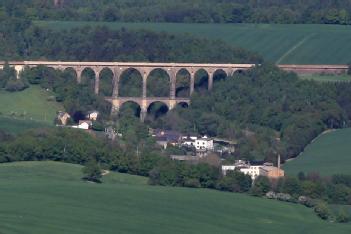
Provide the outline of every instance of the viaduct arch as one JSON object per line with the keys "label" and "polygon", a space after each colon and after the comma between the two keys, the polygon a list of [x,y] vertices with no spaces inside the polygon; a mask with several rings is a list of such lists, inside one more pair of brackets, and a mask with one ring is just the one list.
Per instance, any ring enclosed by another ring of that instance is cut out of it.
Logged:
{"label": "viaduct arch", "polygon": [[[194,91],[196,73],[203,69],[208,75],[208,82],[207,86],[208,90],[212,90],[213,86],[214,76],[219,72],[223,72],[226,76],[230,76],[237,71],[244,71],[256,65],[254,64],[209,64],[187,63],[151,63],[141,62],[139,63],[133,62],[74,62],[50,61],[23,61],[19,62],[9,62],[9,65],[15,68],[17,75],[26,67],[32,68],[42,65],[46,66],[50,68],[59,69],[63,71],[69,69],[73,70],[76,74],[77,82],[82,83],[82,74],[85,69],[90,69],[95,73],[94,88],[95,95],[100,93],[100,83],[101,75],[103,70],[109,70],[112,74],[112,96],[105,99],[112,103],[112,112],[118,112],[121,106],[125,103],[131,101],[137,103],[141,109],[141,119],[144,119],[150,105],[155,102],[161,102],[165,104],[169,110],[173,109],[177,104],[185,103],[190,104],[190,98],[176,97],[176,90],[177,74],[182,70],[190,73],[190,96]],[[142,97],[121,97],[119,94],[119,85],[122,74],[130,69],[135,69],[141,74],[142,80]],[[169,97],[148,97],[147,92],[147,82],[152,72],[158,69],[162,70],[168,75],[170,80]],[[299,73],[344,73],[348,70],[348,65],[279,65],[280,68],[287,71],[293,71]],[[0,69],[2,69],[5,63],[0,61]]]}

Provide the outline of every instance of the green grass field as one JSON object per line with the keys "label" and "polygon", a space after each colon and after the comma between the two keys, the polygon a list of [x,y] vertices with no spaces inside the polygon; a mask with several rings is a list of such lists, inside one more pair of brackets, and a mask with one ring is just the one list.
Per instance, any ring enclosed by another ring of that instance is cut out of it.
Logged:
{"label": "green grass field", "polygon": [[351,80],[351,76],[344,74],[346,75],[339,75],[321,74],[305,74],[303,75],[299,75],[299,76],[301,79],[312,80],[323,82],[350,82]]}
{"label": "green grass field", "polygon": [[60,104],[54,101],[47,101],[53,94],[37,86],[31,86],[31,87],[21,92],[11,93],[0,89],[0,111],[2,116],[7,117],[11,117],[24,120],[30,120],[43,122],[48,123],[53,123],[57,111],[64,109]]}
{"label": "green grass field", "polygon": [[321,174],[326,176],[340,173],[347,174],[351,174],[351,146],[350,142],[351,136],[351,128],[346,129],[342,129],[330,132],[322,135],[317,138],[313,143],[306,147],[304,151],[297,158],[290,161],[286,163],[283,167],[287,174],[292,175],[297,175],[299,171],[310,172],[317,172]]}
{"label": "green grass field", "polygon": [[0,117],[0,130],[3,130],[7,132],[13,133],[15,134],[20,133],[29,129],[37,128],[41,128],[45,127],[45,128],[49,127],[53,127],[53,125],[47,122],[41,122],[29,120],[16,119],[4,117]]}
{"label": "green grass field", "polygon": [[20,233],[32,234],[78,233],[86,234],[93,233],[197,233],[317,233],[350,233],[351,225],[345,225],[329,223],[321,220],[314,214],[312,210],[299,205],[252,197],[246,195],[214,191],[210,190],[150,186],[146,185],[146,178],[115,173],[107,174],[103,184],[93,184],[79,180],[81,176],[81,166],[51,162],[22,162],[23,163],[0,164],[0,171],[1,204],[0,209],[0,227],[1,233],[11,234]]}
{"label": "green grass field", "polygon": [[289,25],[249,24],[190,24],[160,23],[118,23],[90,22],[75,22],[39,21],[35,21],[37,25],[48,27],[52,29],[69,29],[80,26],[88,26],[105,25],[114,29],[118,29],[123,27],[131,29],[143,29],[159,31],[163,31],[171,33],[190,33],[202,38],[215,39],[221,39],[232,45],[241,47],[259,53],[267,60],[275,63],[284,64],[346,64],[351,62],[350,54],[351,50],[351,26],[331,25]]}

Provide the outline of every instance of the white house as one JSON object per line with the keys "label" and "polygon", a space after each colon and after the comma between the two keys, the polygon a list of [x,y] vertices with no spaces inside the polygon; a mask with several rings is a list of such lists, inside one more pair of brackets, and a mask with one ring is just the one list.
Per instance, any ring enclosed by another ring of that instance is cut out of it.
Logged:
{"label": "white house", "polygon": [[199,138],[195,140],[195,145],[194,145],[197,150],[212,150],[214,149],[213,140],[214,139],[211,139],[206,136],[202,137],[204,138]]}
{"label": "white house", "polygon": [[235,165],[222,165],[222,171],[223,175],[226,175],[227,173],[227,171],[234,171],[236,167]]}
{"label": "white house", "polygon": [[260,168],[262,167],[261,165],[257,166],[252,166],[250,165],[249,167],[245,168],[240,168],[240,172],[245,173],[243,174],[251,176],[251,179],[254,180],[260,175]]}
{"label": "white house", "polygon": [[92,121],[88,120],[80,120],[79,123],[78,128],[81,129],[87,130],[91,128],[90,127],[92,126]]}
{"label": "white house", "polygon": [[89,112],[86,116],[86,118],[92,121],[96,121],[98,117],[99,113],[98,111],[93,111]]}
{"label": "white house", "polygon": [[186,138],[182,138],[182,145],[190,147],[195,147],[195,140],[194,140],[189,137],[184,137]]}

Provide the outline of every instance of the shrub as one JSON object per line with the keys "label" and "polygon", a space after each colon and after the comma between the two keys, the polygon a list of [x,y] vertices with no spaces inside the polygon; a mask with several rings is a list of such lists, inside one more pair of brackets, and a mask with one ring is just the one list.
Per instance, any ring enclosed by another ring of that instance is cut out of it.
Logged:
{"label": "shrub", "polygon": [[326,203],[324,202],[320,202],[318,203],[317,203],[314,209],[315,213],[321,218],[325,220],[329,218],[330,216],[330,211]]}
{"label": "shrub", "polygon": [[92,127],[93,130],[98,131],[104,131],[104,125],[100,122],[94,121]]}
{"label": "shrub", "polygon": [[340,223],[346,223],[350,221],[350,217],[347,211],[344,210],[346,209],[340,209],[336,217],[336,221]]}
{"label": "shrub", "polygon": [[250,193],[255,196],[262,196],[266,194],[270,189],[270,183],[268,178],[267,177],[259,176],[254,182],[254,184],[252,188],[251,189]]}
{"label": "shrub", "polygon": [[9,79],[11,80],[7,80],[9,81],[7,82],[5,87],[6,91],[13,92],[21,91],[29,87],[28,86],[28,85],[23,82],[22,80],[18,79]]}
{"label": "shrub", "polygon": [[82,170],[84,174],[84,175],[83,179],[89,181],[99,183],[101,183],[102,173],[101,174],[101,169],[97,162],[94,160],[92,160],[88,162]]}
{"label": "shrub", "polygon": [[201,185],[198,179],[194,178],[193,179],[189,179],[185,180],[184,185],[186,187],[197,188],[201,187]]}

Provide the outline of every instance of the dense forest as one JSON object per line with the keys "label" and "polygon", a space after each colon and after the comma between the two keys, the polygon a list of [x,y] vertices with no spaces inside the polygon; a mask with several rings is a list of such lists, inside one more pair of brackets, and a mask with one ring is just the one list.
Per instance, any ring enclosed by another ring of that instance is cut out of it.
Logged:
{"label": "dense forest", "polygon": [[193,95],[191,101],[191,106],[187,109],[178,108],[172,111],[166,116],[158,120],[158,124],[167,128],[179,130],[183,132],[193,132],[237,140],[239,147],[236,153],[238,158],[246,158],[250,160],[260,160],[275,161],[278,152],[286,159],[297,156],[309,142],[326,129],[339,128],[350,126],[351,115],[350,108],[351,104],[350,99],[351,83],[320,83],[313,81],[305,81],[298,78],[296,74],[283,71],[272,65],[265,64],[220,81],[215,82],[213,92],[198,92]]}
{"label": "dense forest", "polygon": [[99,1],[87,0],[3,0],[0,3],[0,19],[9,16],[14,16],[34,20],[54,20],[109,21],[140,22],[175,22],[198,23],[307,23],[336,24],[351,24],[351,0],[305,0],[301,1],[285,0],[201,0],[183,0],[179,1],[157,0],[105,0]]}
{"label": "dense forest", "polygon": [[201,39],[188,35],[172,35],[164,33],[158,33],[147,31],[112,30],[105,27],[90,27],[78,28],[67,31],[56,31],[33,26],[30,21],[15,18],[11,18],[1,22],[0,29],[0,60],[33,60],[38,59],[43,60],[89,61],[138,61],[161,62],[194,62],[243,63],[258,63],[263,60],[257,55],[239,48],[234,48],[221,41],[213,41],[205,39]]}

